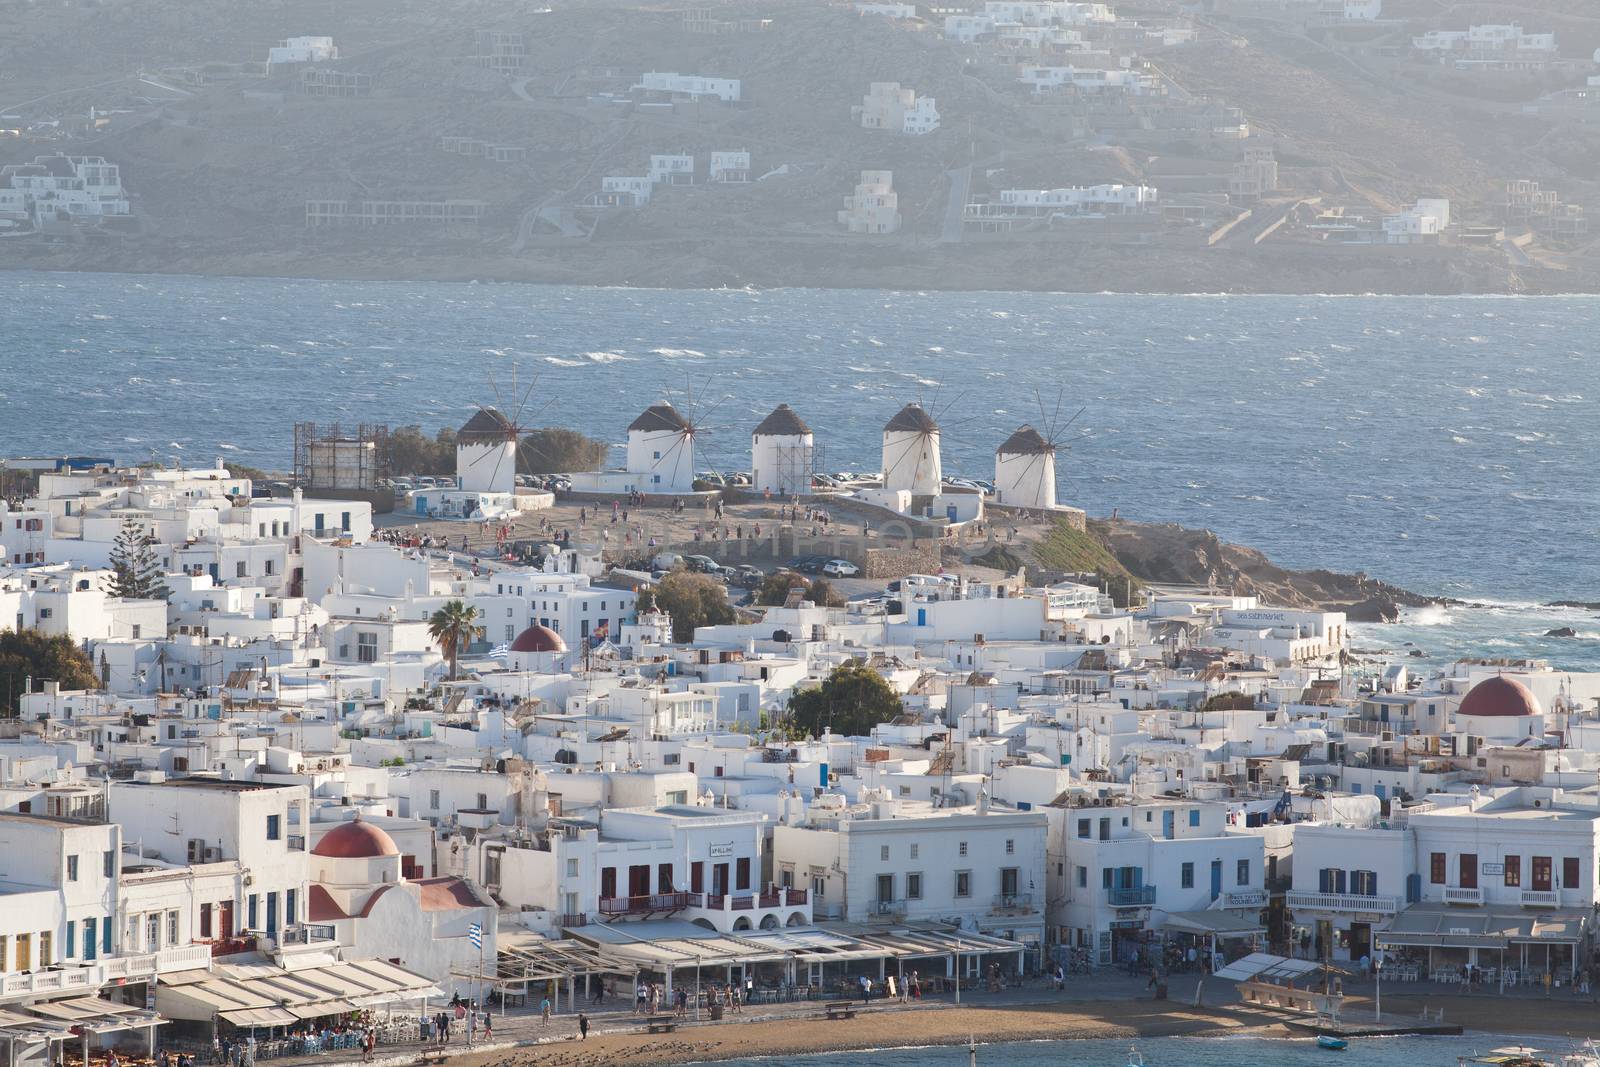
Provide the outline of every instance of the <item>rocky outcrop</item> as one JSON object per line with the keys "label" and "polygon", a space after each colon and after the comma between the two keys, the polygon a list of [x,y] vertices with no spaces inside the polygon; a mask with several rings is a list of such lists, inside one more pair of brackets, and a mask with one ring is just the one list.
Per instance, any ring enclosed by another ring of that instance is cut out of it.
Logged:
{"label": "rocky outcrop", "polygon": [[1224,542],[1209,530],[1117,519],[1090,521],[1090,531],[1134,577],[1150,583],[1207,586],[1285,606],[1343,611],[1352,622],[1395,621],[1403,608],[1442,603],[1438,598],[1426,597],[1361,574],[1343,574],[1326,570],[1295,571],[1277,565],[1256,549]]}

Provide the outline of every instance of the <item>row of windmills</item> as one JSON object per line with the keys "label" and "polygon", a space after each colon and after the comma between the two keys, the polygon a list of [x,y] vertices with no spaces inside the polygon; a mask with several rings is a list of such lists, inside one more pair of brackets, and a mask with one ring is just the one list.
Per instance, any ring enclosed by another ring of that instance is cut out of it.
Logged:
{"label": "row of windmills", "polygon": [[[974,517],[965,513],[982,504],[969,493],[951,494],[944,482],[940,428],[931,413],[917,403],[908,403],[887,422],[882,430],[881,488],[861,490],[861,496],[894,510]],[[574,491],[592,493],[684,494],[693,491],[697,438],[705,432],[668,402],[650,405],[628,426],[624,468],[572,474]],[[780,404],[752,431],[751,470],[754,491],[787,496],[809,494],[821,460],[813,431],[789,404]],[[512,494],[520,426],[494,408],[481,408],[458,432],[458,490],[479,494]],[[1011,506],[1046,510],[1056,506],[1056,445],[1031,425],[1022,425],[995,452],[994,502]]]}

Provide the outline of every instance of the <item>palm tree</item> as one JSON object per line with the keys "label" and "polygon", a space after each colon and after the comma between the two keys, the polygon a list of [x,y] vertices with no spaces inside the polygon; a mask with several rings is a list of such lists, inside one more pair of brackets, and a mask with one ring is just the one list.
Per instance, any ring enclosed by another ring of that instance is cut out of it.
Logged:
{"label": "palm tree", "polygon": [[477,610],[457,599],[446,603],[432,614],[428,623],[430,636],[436,641],[450,665],[449,679],[455,680],[459,653],[474,635],[476,629],[473,624],[478,615]]}

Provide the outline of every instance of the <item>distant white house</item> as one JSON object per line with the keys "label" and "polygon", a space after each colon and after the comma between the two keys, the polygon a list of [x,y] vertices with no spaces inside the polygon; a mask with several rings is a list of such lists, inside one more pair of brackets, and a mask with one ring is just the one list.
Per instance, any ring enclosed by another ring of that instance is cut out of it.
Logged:
{"label": "distant white house", "polygon": [[0,200],[0,213],[17,219],[30,218],[35,225],[129,215],[131,210],[127,195],[120,182],[120,168],[99,156],[71,156],[56,154],[35,157],[33,163],[8,165],[0,169],[0,188],[5,194]]}
{"label": "distant white house", "polygon": [[899,231],[901,220],[891,171],[862,170],[855,192],[844,199],[844,208],[837,213],[837,222],[853,234],[889,234]]}
{"label": "distant white house", "polygon": [[303,36],[286,39],[278,45],[269,49],[268,62],[269,66],[276,65],[320,62],[337,59],[339,54],[331,36]]}
{"label": "distant white house", "polygon": [[917,95],[914,90],[902,88],[899,82],[873,82],[861,105],[852,108],[853,116],[864,129],[886,130],[907,135],[925,135],[939,129],[939,116],[933,97]]}
{"label": "distant white house", "polygon": [[1357,21],[1372,21],[1380,18],[1382,11],[1382,0],[1344,0],[1343,11],[1343,16],[1346,20]]}
{"label": "distant white house", "polygon": [[1426,198],[1418,200],[1413,208],[1384,218],[1382,224],[1386,244],[1420,243],[1429,240],[1435,240],[1450,225],[1450,200],[1441,198]]}
{"label": "distant white house", "polygon": [[741,98],[741,84],[739,79],[711,77],[662,72],[648,72],[641,75],[640,82],[632,87],[635,91],[658,93],[695,100],[712,96],[725,102],[738,102]]}
{"label": "distant white house", "polygon": [[657,154],[650,157],[649,176],[653,184],[690,185],[694,183],[694,157],[690,155],[669,155]]}
{"label": "distant white house", "polygon": [[606,176],[602,178],[601,190],[597,197],[597,205],[602,206],[619,206],[638,207],[648,203],[655,183],[650,175],[642,176]]}
{"label": "distant white house", "polygon": [[750,181],[751,159],[749,151],[715,151],[711,153],[708,174],[709,181],[716,183],[746,183]]}
{"label": "distant white house", "polygon": [[894,19],[909,20],[917,17],[915,4],[905,3],[857,2],[855,6],[858,14],[880,16]]}
{"label": "distant white house", "polygon": [[1052,189],[1018,189],[1002,190],[999,195],[999,202],[1025,213],[1039,214],[1118,215],[1152,210],[1157,206],[1158,192],[1155,187],[1139,185],[1100,184],[1086,187],[1077,186]]}
{"label": "distant white house", "polygon": [[1028,66],[1021,69],[1017,80],[1031,87],[1035,94],[1066,90],[1089,94],[1158,95],[1161,90],[1161,82],[1157,77],[1136,71],[1120,69],[1082,68],[1068,66]]}
{"label": "distant white house", "polygon": [[1471,25],[1467,30],[1433,30],[1412,39],[1413,52],[1451,63],[1459,70],[1477,69],[1510,71],[1543,69],[1558,60],[1555,33],[1525,33],[1519,23]]}

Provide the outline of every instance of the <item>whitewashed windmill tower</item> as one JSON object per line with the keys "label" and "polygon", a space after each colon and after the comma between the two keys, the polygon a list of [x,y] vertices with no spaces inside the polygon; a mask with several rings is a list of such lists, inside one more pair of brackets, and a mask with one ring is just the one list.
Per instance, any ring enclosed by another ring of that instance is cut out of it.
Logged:
{"label": "whitewashed windmill tower", "polygon": [[521,431],[511,419],[494,407],[482,407],[457,431],[457,478],[460,489],[467,492],[511,494],[515,491],[518,439]]}
{"label": "whitewashed windmill tower", "polygon": [[996,449],[994,482],[997,502],[1009,506],[1034,509],[1053,509],[1056,505],[1056,446],[1031,425],[1023,424]]}
{"label": "whitewashed windmill tower", "polygon": [[655,493],[688,492],[693,488],[696,428],[667,401],[649,407],[628,426],[626,470],[641,479],[640,491]]}
{"label": "whitewashed windmill tower", "polygon": [[916,403],[909,403],[885,425],[883,433],[882,464],[884,490],[907,490],[914,496],[936,496],[941,492],[942,474],[939,427],[929,413]]}
{"label": "whitewashed windmill tower", "polygon": [[813,432],[787,403],[778,405],[752,432],[752,485],[756,492],[770,492],[782,495],[810,494],[816,463],[816,452]]}

